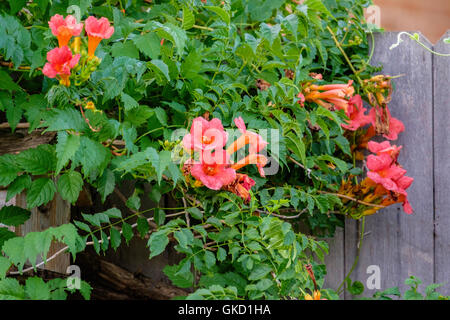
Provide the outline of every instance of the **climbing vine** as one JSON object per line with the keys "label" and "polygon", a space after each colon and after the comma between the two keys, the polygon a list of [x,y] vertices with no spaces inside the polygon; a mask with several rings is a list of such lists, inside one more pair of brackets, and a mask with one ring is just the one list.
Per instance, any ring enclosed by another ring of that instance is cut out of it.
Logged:
{"label": "climbing vine", "polygon": [[[373,28],[365,23],[363,10],[372,3],[368,0],[224,0],[134,0],[130,1],[64,0],[0,1],[0,109],[12,132],[25,123],[29,133],[39,129],[57,134],[53,141],[18,153],[0,155],[0,185],[7,188],[7,201],[25,191],[27,207],[5,206],[0,212],[0,298],[64,299],[73,290],[57,279],[48,283],[35,276],[20,284],[15,275],[28,272],[62,252],[69,251],[73,259],[89,245],[99,254],[128,244],[133,236],[148,237],[149,259],[162,254],[170,242],[182,256],[180,263],[165,266],[164,273],[174,285],[188,290],[187,298],[283,299],[336,299],[336,292],[322,287],[326,270],[323,260],[329,249],[323,238],[333,235],[336,227],[342,227],[345,219],[361,219],[399,202],[407,214],[413,212],[406,193],[413,180],[397,160],[402,148],[393,142],[404,129],[403,123],[389,114],[393,77],[381,74],[381,67],[370,66],[369,40]],[[122,197],[128,210],[110,208],[103,212],[84,212],[68,224],[19,237],[7,228],[21,225],[30,218],[30,210],[50,202],[57,194],[75,206],[83,187],[99,195],[102,203],[126,181],[133,183],[132,196]],[[67,245],[51,257],[46,257],[53,239]],[[85,298],[90,297],[91,286],[84,281],[79,289]],[[153,201],[153,209],[140,206],[143,196]],[[163,207],[161,199],[169,199],[175,206]]]}

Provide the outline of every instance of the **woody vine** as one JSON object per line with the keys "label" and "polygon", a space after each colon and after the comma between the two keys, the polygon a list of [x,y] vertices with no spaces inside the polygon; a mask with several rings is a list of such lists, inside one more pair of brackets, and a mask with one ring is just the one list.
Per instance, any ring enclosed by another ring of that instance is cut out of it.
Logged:
{"label": "woody vine", "polygon": [[[0,1],[0,108],[12,131],[25,122],[31,132],[38,129],[57,133],[54,141],[19,153],[0,155],[0,185],[7,188],[7,200],[25,191],[28,208],[5,206],[0,210],[0,297],[31,300],[35,298],[64,299],[74,291],[61,279],[47,281],[31,276],[22,284],[13,276],[34,271],[39,257],[50,259],[68,250],[74,259],[90,245],[99,253],[126,245],[133,236],[148,237],[149,259],[161,254],[171,242],[182,257],[180,263],[165,266],[164,273],[175,286],[186,289],[186,298],[283,299],[338,299],[336,291],[322,287],[326,270],[323,260],[329,249],[323,238],[331,235],[347,219],[363,219],[390,205],[401,204],[406,214],[414,212],[406,193],[413,180],[397,160],[402,147],[394,142],[405,128],[401,120],[390,116],[393,77],[370,65],[368,26],[364,21],[363,11],[371,1],[357,0],[255,1],[232,0],[102,1]],[[30,218],[30,210],[52,201],[56,193],[75,206],[83,186],[99,196],[103,202],[126,181],[134,182],[132,196],[125,198],[126,212],[112,207],[103,212],[83,212],[69,223],[19,237],[7,228],[21,225]],[[65,243],[66,247],[51,257],[46,256],[53,239]],[[91,286],[83,281],[80,290],[85,299],[90,297]],[[141,198],[150,197],[155,207],[142,208]],[[162,207],[161,198],[170,198],[175,207]],[[309,228],[309,234],[299,232],[299,224]]]}

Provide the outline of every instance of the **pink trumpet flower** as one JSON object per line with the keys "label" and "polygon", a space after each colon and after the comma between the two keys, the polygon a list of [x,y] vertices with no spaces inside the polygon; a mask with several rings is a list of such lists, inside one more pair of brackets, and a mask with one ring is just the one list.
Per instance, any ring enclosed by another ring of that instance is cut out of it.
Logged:
{"label": "pink trumpet flower", "polygon": [[254,153],[258,153],[266,147],[268,143],[258,134],[247,130],[244,122],[242,118],[240,117],[233,120],[240,131],[241,131],[242,135],[230,145],[227,149],[227,153],[231,155],[232,154],[242,148],[248,144],[250,145],[249,152],[250,154]]}
{"label": "pink trumpet flower", "polygon": [[76,18],[69,14],[64,20],[64,17],[58,14],[53,15],[48,23],[50,28],[53,35],[57,37],[59,44],[60,48],[67,45],[72,37],[73,36],[79,36],[83,28],[83,23],[77,23]]}
{"label": "pink trumpet flower", "polygon": [[228,134],[224,130],[223,126],[220,119],[215,118],[210,121],[207,120],[202,117],[198,117],[193,120],[191,128],[190,133],[183,137],[183,145],[185,149],[189,151],[193,150],[197,151],[218,149],[224,147],[228,139]]}
{"label": "pink trumpet flower", "polygon": [[47,57],[48,63],[46,63],[43,69],[43,74],[50,78],[60,77],[60,83],[66,86],[70,86],[70,82],[69,78],[71,73],[71,69],[76,66],[80,58],[80,53],[73,56],[71,50],[66,46],[59,48],[55,48],[47,53]]}
{"label": "pink trumpet flower", "polygon": [[85,26],[86,32],[88,36],[88,55],[90,58],[94,57],[96,49],[102,39],[109,39],[114,32],[114,27],[110,26],[110,23],[108,19],[104,17],[97,19],[93,16],[89,16],[85,22]]}
{"label": "pink trumpet flower", "polygon": [[250,164],[254,164],[256,165],[261,176],[264,177],[265,175],[263,168],[266,164],[267,164],[268,160],[264,155],[258,154],[252,153],[254,154],[250,154],[246,157],[240,160],[231,166],[232,169],[238,170],[243,167]]}
{"label": "pink trumpet flower", "polygon": [[360,95],[354,95],[348,102],[348,107],[346,113],[347,116],[350,120],[348,124],[342,126],[343,128],[351,131],[355,131],[360,128],[363,127],[371,121],[365,114],[366,109],[363,106],[363,102]]}
{"label": "pink trumpet flower", "polygon": [[200,180],[207,188],[214,190],[220,190],[224,186],[231,184],[236,178],[236,170],[230,167],[231,162],[228,154],[223,150],[211,153],[207,151],[202,153],[200,162],[194,162],[190,170],[191,175],[198,180]]}
{"label": "pink trumpet flower", "polygon": [[397,164],[397,158],[401,147],[394,146],[390,145],[389,141],[385,141],[381,143],[371,141],[367,144],[370,151],[376,153],[376,155],[369,155],[367,158],[367,167],[369,171],[366,176],[375,183],[380,185],[385,189],[393,193],[396,197],[402,201],[405,212],[409,214],[413,212],[412,208],[407,198],[407,194],[406,189],[408,189],[414,180],[413,178],[405,175],[407,171]]}

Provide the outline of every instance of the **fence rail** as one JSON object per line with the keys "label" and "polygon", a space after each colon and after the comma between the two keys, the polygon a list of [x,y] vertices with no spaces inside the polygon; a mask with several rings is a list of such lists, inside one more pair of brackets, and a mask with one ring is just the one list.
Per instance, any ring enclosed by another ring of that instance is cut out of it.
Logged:
{"label": "fence rail", "polygon": [[[409,198],[414,210],[412,215],[405,214],[399,205],[392,206],[366,218],[363,243],[359,251],[359,261],[350,279],[361,281],[365,287],[365,296],[371,295],[376,291],[367,288],[366,283],[372,272],[368,272],[369,266],[378,266],[380,270],[381,290],[396,286],[405,289],[404,280],[411,275],[419,277],[425,285],[435,282],[446,284],[438,291],[450,295],[450,137],[450,101],[448,92],[450,87],[450,57],[441,57],[432,54],[410,39],[405,40],[399,47],[389,51],[390,46],[397,41],[398,33],[390,32],[375,35],[375,49],[371,65],[384,65],[383,74],[403,76],[395,80],[393,97],[390,107],[392,114],[403,121],[406,129],[393,144],[404,145],[398,160],[414,179],[414,183],[408,190]],[[344,229],[339,231],[334,239],[329,240],[331,254],[326,259],[328,271],[326,284],[336,289],[350,270],[358,254],[358,242],[362,222],[347,220]],[[450,46],[441,41],[450,36],[449,30],[435,46],[428,42],[423,35],[419,35],[428,47],[442,53],[450,53]],[[346,292],[343,298],[352,299],[351,295]]]}

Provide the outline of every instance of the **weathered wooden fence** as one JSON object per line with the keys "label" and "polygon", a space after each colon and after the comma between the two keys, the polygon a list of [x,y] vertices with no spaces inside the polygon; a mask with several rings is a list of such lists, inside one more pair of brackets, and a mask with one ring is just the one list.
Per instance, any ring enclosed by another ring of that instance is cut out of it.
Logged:
{"label": "weathered wooden fence", "polygon": [[[384,64],[383,74],[403,76],[395,80],[395,89],[390,107],[392,114],[404,122],[406,129],[395,144],[404,146],[398,160],[415,180],[408,192],[414,211],[412,215],[405,214],[399,206],[392,206],[366,218],[362,247],[358,251],[358,243],[361,226],[359,221],[347,220],[344,229],[338,230],[335,238],[329,240],[331,253],[326,259],[328,271],[326,285],[336,289],[347,275],[359,253],[359,262],[351,276],[352,280],[359,280],[365,285],[370,275],[367,271],[369,266],[376,266],[380,268],[381,290],[396,286],[405,288],[403,282],[410,274],[419,277],[425,284],[447,282],[440,291],[445,294],[450,294],[450,181],[450,107],[448,92],[450,85],[450,57],[438,57],[425,50],[412,40],[406,39],[397,49],[389,50],[390,46],[397,41],[397,33],[375,34],[375,49],[371,64]],[[155,281],[151,293],[144,293],[144,297],[154,297],[162,283],[167,281],[161,272],[164,265],[173,263],[178,259],[172,249],[156,259],[148,260],[148,251],[145,247],[146,240],[135,238],[128,247],[108,254],[106,259],[125,269],[117,270],[108,264],[99,266],[101,279],[113,276],[113,283],[118,283],[125,289],[128,283],[149,287],[148,282],[140,281],[134,274],[141,274]],[[67,212],[69,207],[57,199],[52,202],[49,219],[39,219],[40,211],[33,212],[33,218],[39,225],[30,225],[25,228],[29,231],[42,230],[42,221],[47,223],[46,227],[59,224],[61,220],[56,214],[68,222],[68,216],[59,212],[63,207]],[[45,267],[63,273],[69,262],[67,256],[62,258],[54,265]],[[440,41],[434,48],[437,52],[450,53],[450,46]],[[121,200],[110,198],[105,205],[116,205]],[[0,195],[0,206],[4,205],[4,190]],[[375,291],[366,288],[365,295],[370,295]],[[143,209],[151,207],[152,203],[143,203]],[[115,293],[114,298],[122,298],[126,296]],[[13,203],[21,204],[20,195]],[[351,299],[350,295],[346,293],[342,298]],[[164,297],[170,297],[173,293],[164,293]],[[98,199],[94,199],[95,205],[100,205]],[[431,49],[432,44],[424,40]],[[126,268],[130,273],[124,273]],[[448,31],[445,37],[450,36]]]}
{"label": "weathered wooden fence", "polygon": [[[374,294],[374,290],[368,289],[366,285],[368,278],[372,275],[369,266],[378,266],[380,270],[381,290],[396,286],[405,289],[404,280],[411,275],[419,277],[425,285],[435,282],[446,283],[439,291],[450,295],[450,106],[449,92],[450,86],[450,57],[442,57],[431,54],[412,40],[404,36],[405,41],[397,48],[389,50],[390,45],[397,42],[397,33],[375,34],[375,50],[371,65],[384,64],[383,74],[392,75],[405,75],[395,80],[395,87],[390,109],[393,115],[403,121],[406,129],[394,144],[404,145],[399,157],[399,161],[414,179],[414,184],[408,190],[409,198],[414,210],[413,215],[408,215],[403,212],[400,205],[390,207],[366,218],[363,241],[359,253],[359,262],[351,276],[352,280],[359,280],[365,285],[365,296]],[[358,243],[361,226],[360,222],[347,220],[344,230],[340,230],[335,238],[329,241],[331,254],[327,258],[328,274],[326,280],[328,285],[337,288],[350,270],[358,254]],[[421,35],[420,37],[428,47],[443,53],[450,53],[450,46],[441,40],[450,36],[450,30],[434,47]],[[345,292],[346,300],[352,297]]]}

